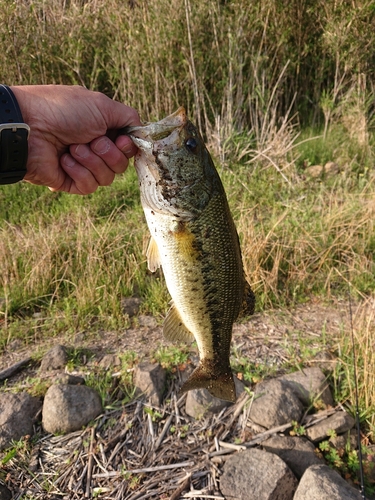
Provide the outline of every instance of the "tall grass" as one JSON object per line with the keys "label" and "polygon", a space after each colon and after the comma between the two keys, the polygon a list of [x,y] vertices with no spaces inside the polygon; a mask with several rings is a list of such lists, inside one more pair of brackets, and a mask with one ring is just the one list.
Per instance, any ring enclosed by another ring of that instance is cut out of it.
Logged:
{"label": "tall grass", "polygon": [[[375,298],[373,294],[353,307],[353,314],[352,321],[357,373],[358,397],[360,405],[360,419],[368,424],[368,428],[373,441],[375,434],[375,395],[374,391],[375,377],[374,341],[375,327]],[[356,387],[355,380],[353,346],[351,340],[351,336],[349,331],[344,331],[341,339],[339,351],[339,359],[335,371],[335,381],[337,386],[339,399],[347,403],[351,406],[354,414],[355,409],[354,406],[356,399]]]}
{"label": "tall grass", "polygon": [[[131,295],[140,295],[143,299],[144,309],[157,314],[166,309],[167,294],[159,279],[152,279],[147,274],[142,242],[148,235],[140,205],[135,172],[131,171],[122,179],[118,179],[113,189],[100,191],[91,196],[77,199],[78,203],[74,206],[72,202],[74,198],[64,194],[53,196],[55,206],[46,210],[44,203],[46,190],[32,186],[20,184],[9,190],[2,186],[2,212],[13,205],[12,220],[8,222],[1,216],[1,250],[3,257],[0,267],[0,280],[2,303],[3,334],[0,338],[1,343],[7,342],[14,336],[35,339],[35,330],[42,335],[47,331],[49,336],[67,330],[85,329],[95,322],[95,331],[100,326],[108,328],[125,328],[129,320],[122,311],[121,298]],[[25,215],[23,203],[31,207]]]}
{"label": "tall grass", "polygon": [[332,118],[332,113],[356,81],[363,95],[373,92],[375,74],[374,31],[375,10],[372,0],[363,0],[353,3],[345,0],[308,2],[292,0],[286,4],[275,0],[241,0],[200,2],[196,0],[154,0],[146,2],[111,0],[30,1],[16,0],[12,2],[2,0],[0,12],[0,39],[3,50],[0,56],[0,78],[9,83],[50,83],[79,84],[102,91],[137,108],[144,119],[160,118],[182,104],[186,105],[190,114],[208,136],[214,132],[227,139],[233,132],[252,131],[261,142],[266,129],[264,122],[272,107],[276,119],[298,111],[300,120],[318,125],[322,120],[325,109],[327,127]]}
{"label": "tall grass", "polygon": [[[291,189],[276,173],[264,173],[248,178],[247,184],[250,193],[239,184],[233,187],[237,193],[234,198],[242,200],[237,226],[241,237],[245,267],[257,291],[259,305],[269,307],[273,304],[289,304],[315,295],[330,298],[344,294],[346,289],[346,272],[350,273],[353,290],[357,297],[362,297],[375,287],[374,244],[375,207],[373,199],[375,177],[368,179],[354,192],[348,189],[348,181],[339,176],[335,181],[325,183],[301,182]],[[274,185],[267,185],[267,181]]]}
{"label": "tall grass", "polygon": [[[164,314],[169,302],[163,279],[148,275],[143,250],[149,234],[141,211],[134,170],[116,181],[112,189],[103,189],[88,197],[80,198],[76,206],[72,205],[73,196],[58,195],[49,209],[45,210],[45,190],[37,188],[40,198],[36,197],[34,187],[21,184],[12,188],[1,187],[2,209],[13,205],[12,221],[6,222],[2,217],[0,245],[0,281],[3,299],[3,316],[8,330],[3,342],[17,330],[23,335],[20,325],[35,318],[40,326],[40,317],[57,317],[61,328],[79,329],[92,322],[109,327],[122,327],[128,323],[121,309],[121,297],[138,294],[144,299],[143,311]],[[251,176],[244,166],[233,171],[223,171],[223,178],[241,239],[245,269],[256,292],[259,309],[296,304],[314,296],[328,298],[341,296],[346,293],[345,275],[350,272],[353,294],[362,298],[375,289],[374,251],[375,247],[374,218],[375,207],[373,199],[375,177],[371,175],[353,185],[353,178],[339,177],[335,180],[322,183],[307,180],[290,187],[275,170],[263,169],[255,170]],[[32,208],[25,213],[25,204]]]}

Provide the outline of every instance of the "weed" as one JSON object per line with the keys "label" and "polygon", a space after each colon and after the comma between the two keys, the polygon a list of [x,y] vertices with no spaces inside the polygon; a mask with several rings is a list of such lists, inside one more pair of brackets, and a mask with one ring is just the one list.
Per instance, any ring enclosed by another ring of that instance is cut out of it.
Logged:
{"label": "weed", "polygon": [[[353,313],[353,330],[357,363],[357,376],[360,419],[365,426],[370,436],[374,437],[375,427],[375,390],[374,392],[375,376],[374,368],[375,360],[375,355],[373,346],[373,342],[375,331],[375,297],[372,295],[357,305]],[[354,405],[356,400],[355,393],[355,385],[353,365],[353,347],[349,339],[347,331],[342,331],[339,348],[339,358],[333,373],[333,381],[335,392],[335,400],[346,402],[346,404],[354,416],[355,410]]]}
{"label": "weed", "polygon": [[306,435],[306,430],[304,426],[299,424],[297,421],[292,421],[292,430],[290,431],[290,435],[295,436],[302,436]]}
{"label": "weed", "polygon": [[16,393],[24,391],[28,392],[31,396],[36,397],[44,397],[48,389],[52,384],[52,380],[40,377],[32,377],[28,376],[19,383],[18,383],[13,386],[11,390]]}
{"label": "weed", "polygon": [[72,371],[83,365],[86,365],[88,361],[92,360],[93,354],[90,350],[83,348],[72,348],[67,351],[68,357],[66,367],[68,371]]}
{"label": "weed", "polygon": [[17,454],[17,447],[15,446],[6,452],[4,456],[1,460],[1,466],[3,466],[5,465],[14,458]]}
{"label": "weed", "polygon": [[85,377],[85,381],[86,385],[91,387],[98,391],[102,401],[103,406],[107,408],[112,408],[119,400],[123,404],[125,404],[133,399],[135,392],[135,388],[132,381],[132,374],[126,371],[121,373],[119,377],[113,377],[111,372],[97,367],[95,370],[91,370]]}
{"label": "weed", "polygon": [[187,424],[183,425],[182,425],[179,430],[180,430],[180,436],[181,438],[185,438],[186,437],[189,430],[189,425]]}
{"label": "weed", "polygon": [[170,371],[175,371],[178,366],[186,364],[188,360],[189,354],[189,347],[182,343],[179,347],[171,346],[164,347],[164,346],[159,347],[153,354],[153,358],[156,362],[160,363],[162,367]]}
{"label": "weed", "polygon": [[150,415],[152,422],[158,422],[163,416],[160,412],[153,408],[147,407],[145,406],[143,409],[146,414]]}
{"label": "weed", "polygon": [[[359,484],[359,471],[360,465],[357,450],[351,449],[349,439],[344,449],[342,448],[336,449],[330,441],[326,440],[319,443],[319,448],[328,464],[333,468],[337,470],[341,475],[347,479],[351,479],[355,484]],[[372,458],[368,449],[364,446],[362,446],[362,456],[365,457],[363,463],[365,474],[364,473],[365,485],[365,492],[367,495],[371,495],[375,492],[375,488],[372,482],[368,479],[373,468]]]}

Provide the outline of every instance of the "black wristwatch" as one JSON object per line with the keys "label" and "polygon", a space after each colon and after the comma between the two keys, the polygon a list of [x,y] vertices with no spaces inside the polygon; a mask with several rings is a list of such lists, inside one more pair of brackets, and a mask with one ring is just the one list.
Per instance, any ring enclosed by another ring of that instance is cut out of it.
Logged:
{"label": "black wristwatch", "polygon": [[23,179],[27,171],[26,168],[28,153],[28,140],[30,129],[28,125],[23,122],[23,118],[17,101],[11,89],[5,85],[0,85],[0,184],[8,184],[15,183]]}

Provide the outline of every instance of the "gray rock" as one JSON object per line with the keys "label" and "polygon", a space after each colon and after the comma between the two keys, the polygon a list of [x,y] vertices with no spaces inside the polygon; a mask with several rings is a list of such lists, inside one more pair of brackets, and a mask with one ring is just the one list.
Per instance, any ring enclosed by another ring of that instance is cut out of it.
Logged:
{"label": "gray rock", "polygon": [[294,500],[359,500],[362,498],[359,492],[353,488],[335,471],[324,465],[312,465],[303,475],[293,499]]}
{"label": "gray rock", "polygon": [[10,445],[12,440],[16,441],[27,435],[33,435],[33,425],[40,410],[42,405],[39,399],[32,397],[26,392],[22,392],[17,394],[7,393],[0,394],[0,450],[6,448]]}
{"label": "gray rock", "polygon": [[324,167],[321,165],[313,165],[311,166],[310,166],[305,169],[305,173],[309,176],[315,178],[321,177],[323,175],[324,171]]}
{"label": "gray rock", "polygon": [[333,177],[340,173],[340,168],[338,164],[332,161],[328,162],[324,165],[324,172],[326,177]]}
{"label": "gray rock", "polygon": [[285,424],[294,420],[299,421],[303,413],[303,406],[300,400],[295,394],[285,380],[273,379],[258,384],[255,389],[255,397],[252,403],[249,416],[252,421],[268,429]]}
{"label": "gray rock", "polygon": [[53,385],[48,390],[45,396],[43,407],[42,420],[43,426],[46,431],[52,433],[68,433],[78,430],[95,418],[102,412],[102,405],[100,396],[95,390],[89,387],[80,385]]}
{"label": "gray rock", "polygon": [[281,376],[278,380],[284,380],[293,389],[295,393],[306,407],[315,399],[323,401],[324,404],[328,406],[333,406],[333,399],[326,377],[320,368],[314,367],[310,368],[305,368],[301,371],[295,372]]}
{"label": "gray rock", "polygon": [[128,315],[129,317],[133,317],[137,315],[139,311],[141,303],[142,302],[140,298],[136,297],[125,297],[121,299],[121,305],[123,313]]}
{"label": "gray rock", "polygon": [[293,496],[298,484],[297,480],[287,465],[278,456],[259,449],[253,449],[238,453],[229,458],[224,465],[224,471],[220,481],[220,489],[225,498],[233,500],[292,500]]}
{"label": "gray rock", "polygon": [[161,404],[163,395],[165,390],[166,378],[166,370],[156,363],[141,362],[136,368],[134,375],[134,384],[136,388],[136,394],[144,393],[150,402],[150,403],[157,406]]}
{"label": "gray rock", "polygon": [[320,165],[314,165],[310,166],[305,169],[305,173],[309,176],[313,178],[326,177],[333,177],[339,173],[340,171],[340,167],[334,162],[327,162],[324,166]]}
{"label": "gray rock", "polygon": [[278,455],[289,467],[297,478],[300,479],[304,473],[311,465],[320,464],[324,463],[318,456],[315,451],[315,447],[310,441],[303,437],[282,436],[276,435],[262,442],[262,446],[267,451]]}
{"label": "gray rock", "polygon": [[336,434],[341,434],[346,432],[350,430],[355,425],[355,421],[353,417],[344,411],[340,411],[311,427],[307,428],[306,435],[311,441],[318,442],[324,439],[329,435],[330,431],[335,431]]}
{"label": "gray rock", "polygon": [[0,484],[0,500],[11,500],[12,498],[12,494],[10,490],[4,485]]}
{"label": "gray rock", "polygon": [[142,327],[150,328],[154,328],[157,326],[157,322],[155,318],[153,316],[145,315],[141,315],[138,317],[139,325]]}
{"label": "gray rock", "polygon": [[41,363],[40,370],[43,371],[54,370],[64,368],[68,360],[67,349],[61,345],[57,345],[52,348],[44,355]]}
{"label": "gray rock", "polygon": [[107,354],[103,356],[103,357],[99,362],[99,366],[106,369],[111,368],[120,367],[121,365],[121,360],[118,355],[114,354]]}
{"label": "gray rock", "polygon": [[[233,403],[212,396],[207,389],[196,389],[188,392],[186,400],[185,410],[188,415],[196,419],[200,419],[205,415],[219,413],[222,409],[231,405]],[[237,399],[244,390],[245,385],[236,376],[234,379]]]}

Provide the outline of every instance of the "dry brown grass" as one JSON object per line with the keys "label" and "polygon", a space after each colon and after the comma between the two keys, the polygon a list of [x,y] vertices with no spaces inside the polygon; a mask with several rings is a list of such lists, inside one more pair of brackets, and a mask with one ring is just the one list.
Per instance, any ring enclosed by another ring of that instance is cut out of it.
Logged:
{"label": "dry brown grass", "polygon": [[5,325],[10,314],[16,314],[26,317],[37,311],[53,311],[55,307],[72,320],[76,317],[83,319],[94,314],[110,319],[122,316],[120,304],[120,298],[132,293],[137,282],[137,275],[142,273],[140,267],[144,261],[142,254],[141,225],[136,229],[135,222],[125,221],[125,214],[119,215],[120,210],[115,210],[104,222],[99,223],[87,211],[83,211],[60,218],[52,224],[47,224],[41,219],[39,224],[27,224],[21,227],[9,224],[1,229],[0,251],[4,256],[0,265],[0,283],[4,290],[5,305],[4,309]]}
{"label": "dry brown grass", "polygon": [[[339,377],[338,379],[341,399],[348,402],[354,411],[354,407],[356,399],[356,382],[358,386],[358,395],[361,420],[367,422],[367,429],[372,440],[374,439],[375,433],[375,372],[374,368],[375,364],[375,295],[372,295],[353,307],[353,316],[352,320],[353,326],[354,350],[349,329],[343,332],[340,344],[340,351],[338,371]],[[356,359],[356,375],[354,369],[354,355]]]}
{"label": "dry brown grass", "polygon": [[322,294],[328,299],[336,294],[339,288],[345,287],[347,273],[349,273],[353,290],[356,296],[363,296],[363,282],[372,279],[374,268],[373,255],[371,251],[375,227],[373,195],[365,189],[361,193],[353,194],[346,193],[345,199],[333,192],[323,192],[306,203],[302,204],[289,199],[282,210],[265,215],[261,207],[255,207],[251,210],[243,209],[237,224],[242,241],[243,256],[246,270],[259,296],[260,291],[264,307],[270,307],[276,296],[281,303],[293,302],[296,296]]}

